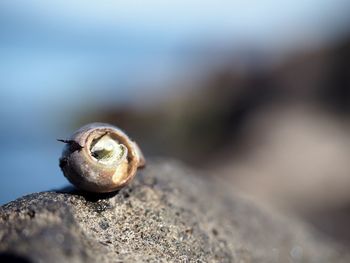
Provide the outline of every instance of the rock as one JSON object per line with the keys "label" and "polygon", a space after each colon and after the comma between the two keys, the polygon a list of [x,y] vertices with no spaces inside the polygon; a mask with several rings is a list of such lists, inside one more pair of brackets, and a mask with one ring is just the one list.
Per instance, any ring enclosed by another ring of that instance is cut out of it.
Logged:
{"label": "rock", "polygon": [[317,236],[301,223],[289,218],[285,218],[270,210],[261,208],[242,198],[231,194],[232,190],[217,180],[199,176],[193,171],[173,161],[157,161],[151,163],[144,171],[140,172],[131,185],[124,188],[117,193],[100,195],[87,194],[74,190],[43,192],[29,195],[0,207],[0,262],[7,262],[88,262],[264,262],[350,262],[349,256],[331,243]]}

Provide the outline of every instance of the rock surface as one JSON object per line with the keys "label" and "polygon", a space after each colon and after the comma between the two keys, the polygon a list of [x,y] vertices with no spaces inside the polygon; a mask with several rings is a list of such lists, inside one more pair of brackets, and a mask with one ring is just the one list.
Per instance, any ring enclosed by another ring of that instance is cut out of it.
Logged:
{"label": "rock surface", "polygon": [[59,262],[237,262],[241,263],[252,262],[350,262],[350,258],[332,244],[315,235],[312,231],[300,223],[283,217],[272,211],[259,208],[250,202],[231,194],[232,190],[216,180],[199,177],[195,172],[175,162],[169,161],[155,161],[140,173],[130,185],[114,194],[102,195],[85,194],[75,190],[44,192],[29,195],[7,204],[0,208],[0,262]]}

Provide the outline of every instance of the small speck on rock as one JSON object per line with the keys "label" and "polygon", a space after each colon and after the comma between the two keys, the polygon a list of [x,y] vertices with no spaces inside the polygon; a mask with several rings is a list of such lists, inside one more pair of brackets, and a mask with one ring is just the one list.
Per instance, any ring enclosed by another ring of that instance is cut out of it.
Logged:
{"label": "small speck on rock", "polygon": [[100,228],[103,230],[105,230],[109,228],[109,225],[107,221],[105,220],[101,220],[99,223]]}

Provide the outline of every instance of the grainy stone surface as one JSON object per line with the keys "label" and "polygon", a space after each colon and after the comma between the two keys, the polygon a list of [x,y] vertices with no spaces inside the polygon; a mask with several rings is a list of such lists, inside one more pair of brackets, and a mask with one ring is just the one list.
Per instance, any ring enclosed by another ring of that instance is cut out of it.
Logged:
{"label": "grainy stone surface", "polygon": [[29,195],[7,204],[0,208],[0,261],[13,260],[20,262],[203,262],[313,262],[318,263],[327,262],[350,262],[350,258],[332,244],[316,236],[307,228],[300,223],[293,220],[284,218],[272,211],[260,208],[241,198],[231,194],[232,190],[216,180],[200,177],[193,171],[173,161],[154,161],[138,175],[131,185],[114,194],[102,195],[89,195],[72,190],[54,192],[45,192]]}

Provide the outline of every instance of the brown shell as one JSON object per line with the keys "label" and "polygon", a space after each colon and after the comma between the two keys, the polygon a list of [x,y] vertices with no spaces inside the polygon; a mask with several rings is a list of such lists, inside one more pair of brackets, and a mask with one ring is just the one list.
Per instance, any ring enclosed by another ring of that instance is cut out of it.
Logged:
{"label": "brown shell", "polygon": [[[122,131],[116,127],[109,124],[101,123],[92,123],[82,127],[73,134],[70,140],[61,140],[66,143],[62,155],[60,159],[60,166],[66,178],[74,185],[78,188],[87,191],[104,193],[114,191],[124,186],[131,181],[136,174],[137,169],[145,166],[145,160],[142,153],[137,144],[133,141]],[[98,162],[92,156],[90,150],[93,140],[107,134],[126,147],[128,151],[126,160],[117,165],[106,165]]]}

